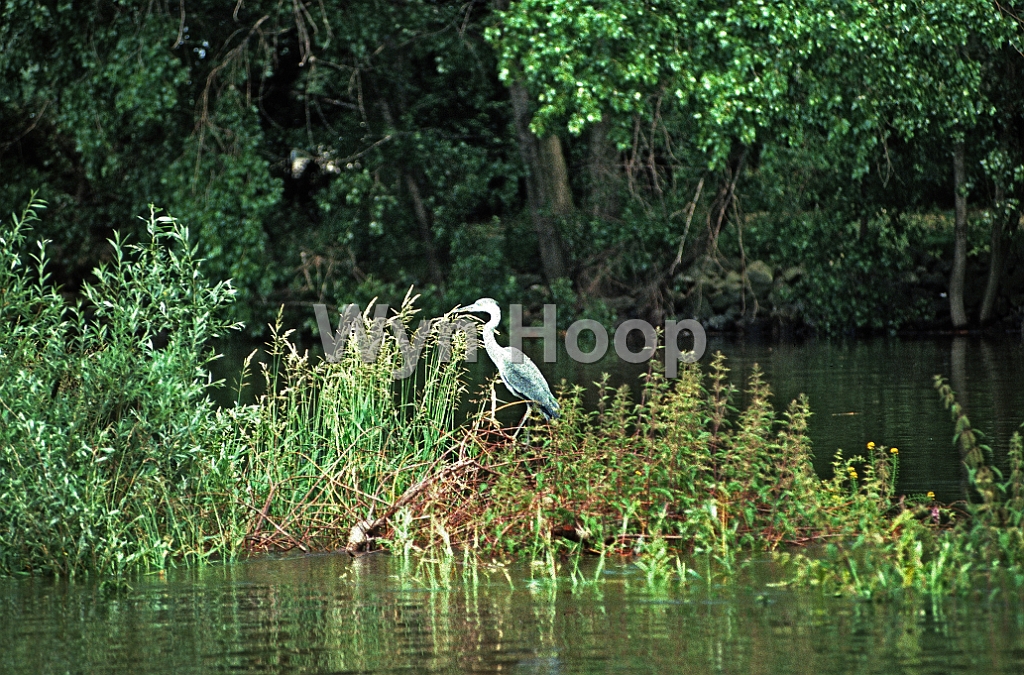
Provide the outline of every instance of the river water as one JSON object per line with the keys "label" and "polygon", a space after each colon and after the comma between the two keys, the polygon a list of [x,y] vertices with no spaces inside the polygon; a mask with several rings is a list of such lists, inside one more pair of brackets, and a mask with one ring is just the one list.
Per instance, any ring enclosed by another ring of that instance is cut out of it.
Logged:
{"label": "river water", "polygon": [[822,675],[837,673],[1024,673],[1024,607],[1017,598],[873,604],[765,586],[772,566],[753,570],[725,588],[705,588],[700,580],[683,592],[671,587],[653,593],[633,566],[613,562],[598,576],[591,560],[580,571],[603,582],[574,590],[564,579],[558,587],[530,581],[527,566],[512,566],[508,575],[493,569],[472,570],[456,564],[431,566],[436,575],[418,582],[401,575],[403,560],[378,554],[356,558],[339,554],[261,559],[133,580],[131,590],[104,595],[95,583],[65,584],[50,580],[0,581],[0,673],[431,673],[803,673]]}

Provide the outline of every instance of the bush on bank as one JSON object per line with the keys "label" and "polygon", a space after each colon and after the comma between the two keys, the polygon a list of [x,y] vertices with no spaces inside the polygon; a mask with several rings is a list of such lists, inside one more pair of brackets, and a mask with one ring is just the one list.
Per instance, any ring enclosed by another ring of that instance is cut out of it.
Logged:
{"label": "bush on bank", "polygon": [[196,560],[235,549],[228,524],[220,519],[233,517],[228,502],[238,458],[230,456],[231,415],[216,411],[208,400],[206,365],[213,358],[206,341],[233,327],[220,318],[234,292],[229,283],[210,284],[202,274],[186,229],[174,220],[152,213],[147,222],[149,241],[131,246],[114,239],[108,262],[95,270],[94,281],[84,286],[84,301],[69,306],[49,280],[44,242],[34,251],[27,244],[28,227],[44,204],[35,199],[23,213],[0,225],[0,438],[0,573],[41,572],[64,576],[86,571],[112,573],[166,565],[169,557]]}

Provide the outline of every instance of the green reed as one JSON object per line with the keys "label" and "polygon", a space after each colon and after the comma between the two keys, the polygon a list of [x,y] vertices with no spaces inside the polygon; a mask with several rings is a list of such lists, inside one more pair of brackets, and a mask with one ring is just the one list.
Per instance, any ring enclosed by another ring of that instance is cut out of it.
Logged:
{"label": "green reed", "polygon": [[[414,484],[440,470],[443,462],[471,455],[475,446],[466,443],[455,422],[458,399],[463,387],[460,379],[466,342],[464,334],[453,334],[451,360],[442,363],[438,331],[431,331],[425,342],[423,364],[412,377],[396,381],[392,373],[404,364],[395,331],[384,329],[377,359],[366,363],[354,338],[335,364],[299,353],[278,324],[273,329],[269,349],[270,363],[260,364],[268,393],[255,406],[255,414],[239,428],[236,439],[250,462],[244,477],[245,505],[250,511],[246,537],[250,548],[335,548],[346,544],[350,529],[358,522],[380,515]],[[411,333],[415,297],[407,297],[396,318]],[[369,314],[363,317],[368,332],[374,327]]]}

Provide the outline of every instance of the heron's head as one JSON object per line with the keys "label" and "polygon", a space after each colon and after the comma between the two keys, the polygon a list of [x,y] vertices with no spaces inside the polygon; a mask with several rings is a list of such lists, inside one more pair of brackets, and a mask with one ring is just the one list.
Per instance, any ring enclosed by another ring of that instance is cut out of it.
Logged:
{"label": "heron's head", "polygon": [[470,305],[457,310],[461,313],[478,312],[484,312],[493,315],[500,316],[500,309],[496,301],[491,298],[481,298]]}

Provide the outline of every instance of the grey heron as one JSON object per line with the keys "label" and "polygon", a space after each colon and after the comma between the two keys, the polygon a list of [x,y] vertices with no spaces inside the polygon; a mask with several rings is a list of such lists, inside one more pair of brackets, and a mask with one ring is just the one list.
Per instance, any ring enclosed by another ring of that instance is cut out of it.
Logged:
{"label": "grey heron", "polygon": [[486,352],[497,368],[502,381],[512,394],[526,401],[527,408],[526,413],[520,423],[520,429],[531,413],[531,404],[535,404],[547,420],[558,418],[559,405],[552,395],[545,379],[538,368],[531,359],[518,349],[511,347],[502,347],[495,341],[494,330],[500,322],[501,312],[497,303],[492,298],[481,298],[472,304],[457,311],[464,313],[481,312],[489,314],[489,319],[483,326],[483,340]]}

